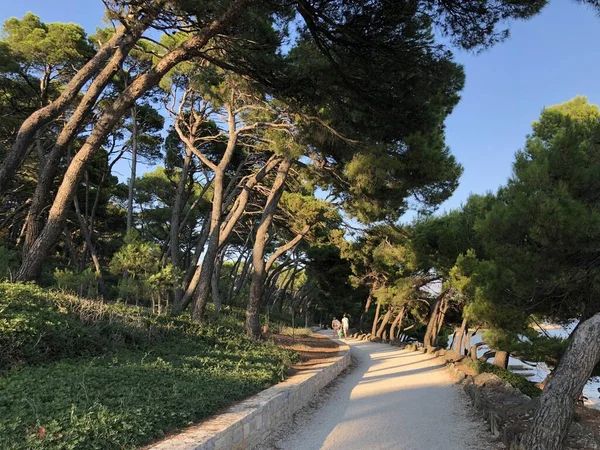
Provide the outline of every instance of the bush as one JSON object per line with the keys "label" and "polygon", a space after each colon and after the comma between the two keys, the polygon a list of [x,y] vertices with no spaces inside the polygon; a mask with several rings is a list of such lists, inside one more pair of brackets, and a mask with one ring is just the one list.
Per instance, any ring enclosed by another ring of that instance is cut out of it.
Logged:
{"label": "bush", "polygon": [[177,317],[157,316],[141,309],[120,304],[107,305],[41,289],[33,285],[0,283],[0,352],[4,369],[0,374],[0,449],[78,449],[137,448],[212,414],[232,403],[260,391],[282,379],[287,365],[298,359],[295,353],[283,350],[271,343],[254,341],[243,334],[243,326],[235,314],[228,314],[201,324],[191,321],[188,316]]}
{"label": "bush", "polygon": [[478,373],[476,374],[485,373],[493,373],[503,380],[509,383],[514,387],[520,390],[524,394],[532,398],[539,397],[541,394],[541,390],[525,378],[506,369],[488,363],[469,361],[466,363]]}
{"label": "bush", "polygon": [[0,283],[0,371],[12,368],[10,367],[45,363],[61,359],[100,355],[123,348],[141,348],[148,343],[147,335],[142,325],[139,313],[130,312],[128,317],[119,316],[119,320],[115,320],[119,309],[109,307],[99,302],[85,301],[63,294],[44,290],[32,284],[22,284]]}
{"label": "bush", "polygon": [[83,272],[75,272],[69,269],[62,269],[56,268],[54,274],[54,278],[59,289],[61,289],[72,294],[82,297],[94,298],[98,297],[98,279],[96,273],[90,268],[85,269]]}
{"label": "bush", "polygon": [[11,280],[14,274],[18,271],[20,263],[20,253],[15,250],[9,249],[3,246],[0,246],[0,280]]}

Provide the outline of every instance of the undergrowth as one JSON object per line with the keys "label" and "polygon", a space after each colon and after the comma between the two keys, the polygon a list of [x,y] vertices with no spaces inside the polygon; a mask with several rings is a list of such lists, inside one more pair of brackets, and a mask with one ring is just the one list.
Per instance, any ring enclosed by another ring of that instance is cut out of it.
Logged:
{"label": "undergrowth", "polygon": [[257,342],[245,336],[239,318],[234,314],[213,317],[200,325],[186,317],[153,316],[144,310],[119,304],[107,305],[41,289],[33,285],[0,283],[0,449],[132,449],[149,443],[173,431],[213,414],[223,407],[260,391],[282,379],[287,365],[296,360],[296,355],[267,342]]}
{"label": "undergrowth", "polygon": [[492,373],[521,391],[524,394],[532,398],[539,397],[541,394],[541,390],[536,386],[523,377],[508,370],[488,363],[471,361],[467,361],[466,364],[474,370],[477,374],[484,373]]}

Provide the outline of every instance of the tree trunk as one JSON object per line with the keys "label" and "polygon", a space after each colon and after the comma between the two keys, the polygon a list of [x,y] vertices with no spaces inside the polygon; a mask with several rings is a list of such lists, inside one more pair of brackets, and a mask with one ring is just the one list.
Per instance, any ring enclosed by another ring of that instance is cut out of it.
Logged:
{"label": "tree trunk", "polygon": [[238,296],[243,288],[247,280],[252,268],[252,258],[250,254],[246,260],[242,272],[242,274],[238,281],[234,290],[234,297]]}
{"label": "tree trunk", "polygon": [[209,235],[210,225],[210,214],[207,214],[198,240],[195,247],[194,254],[191,260],[187,271],[183,279],[182,285],[184,288],[183,293],[180,289],[175,291],[175,296],[173,305],[172,314],[176,315],[182,313],[187,307],[192,298],[197,287],[201,271],[201,265],[198,265],[199,258],[202,253]]}
{"label": "tree trunk", "polygon": [[600,360],[600,312],[582,323],[573,335],[571,343],[555,369],[551,378],[542,393],[538,407],[535,412],[531,426],[524,435],[520,445],[523,450],[560,450],[567,434],[571,423],[575,403],[592,373],[593,369]]}
{"label": "tree trunk", "polygon": [[505,351],[496,351],[495,353],[493,365],[500,367],[507,370],[509,358],[509,353]]}
{"label": "tree trunk", "polygon": [[[194,141],[185,138],[176,122],[175,126],[179,135],[185,143],[187,149],[198,156],[201,161],[214,171],[213,186],[213,194],[210,223],[210,227],[207,250],[200,268],[200,275],[198,281],[198,289],[192,315],[195,320],[202,320],[210,292],[215,264],[220,247],[220,232],[222,220],[224,191],[225,171],[231,161],[238,139],[237,123],[234,111],[235,94],[231,93],[230,103],[225,106],[228,113],[228,128],[229,136],[226,148],[217,166],[212,163],[194,146]],[[183,301],[189,301],[186,294]]]}
{"label": "tree trunk", "polygon": [[267,273],[265,269],[264,252],[268,237],[268,232],[279,201],[285,188],[285,182],[291,166],[291,160],[286,158],[279,165],[278,172],[266,202],[258,229],[256,233],[255,241],[253,251],[253,258],[254,272],[252,276],[249,299],[246,314],[246,333],[255,338],[259,338],[261,333],[260,326],[260,307]]}
{"label": "tree trunk", "polygon": [[[48,203],[52,186],[60,161],[71,142],[96,103],[100,95],[119,68],[143,32],[143,28],[133,29],[123,40],[108,63],[93,81],[75,110],[61,131],[52,149],[47,157],[36,186],[27,218],[27,232],[23,250],[24,257],[37,238],[42,227],[42,221],[41,217],[43,210]],[[90,225],[90,234],[93,230],[92,224]]]}
{"label": "tree trunk", "polygon": [[361,332],[363,330],[363,326],[364,318],[369,309],[372,302],[372,291],[370,291],[368,296],[365,302],[365,305],[363,309],[359,318],[358,327],[358,328]]}
{"label": "tree trunk", "polygon": [[250,194],[255,186],[265,178],[267,174],[271,172],[276,167],[281,163],[281,159],[277,157],[273,157],[253,176],[247,180],[241,192],[235,201],[233,207],[225,220],[224,220],[219,238],[220,244],[221,246],[228,239],[236,224],[244,212],[248,202]]}
{"label": "tree trunk", "polygon": [[390,340],[394,340],[396,337],[396,328],[397,328],[401,329],[404,318],[406,311],[406,306],[402,306],[399,312],[393,322],[390,328]]}
{"label": "tree trunk", "polygon": [[81,232],[83,236],[92,259],[94,266],[97,278],[99,291],[100,295],[105,298],[107,297],[107,292],[105,288],[101,266],[94,246],[84,218],[81,213],[78,200],[76,196],[74,198],[74,205],[80,226]]}
{"label": "tree trunk", "polygon": [[433,305],[431,311],[427,327],[424,337],[424,348],[436,347],[437,343],[438,323],[443,301],[447,292],[441,292],[435,300]]}
{"label": "tree trunk", "polygon": [[211,22],[203,31],[189,39],[163,57],[153,68],[138,76],[120,96],[112,104],[98,121],[94,129],[67,169],[49,214],[48,220],[46,225],[22,262],[21,267],[16,276],[17,281],[26,281],[36,279],[41,271],[43,261],[59,236],[68,211],[67,207],[70,202],[85,168],[98,149],[102,146],[107,136],[125,112],[133,106],[136,100],[161,80],[163,76],[179,63],[197,54],[206,44],[213,37],[234,22],[250,4],[252,0],[234,0],[220,18]]}
{"label": "tree trunk", "polygon": [[382,337],[382,335],[388,323],[392,313],[392,308],[390,307],[384,316],[382,320],[382,322],[377,331],[376,336],[378,337]]}
{"label": "tree trunk", "polygon": [[378,299],[376,309],[371,331],[371,335],[374,336],[376,335],[378,320],[379,322],[379,318],[381,306],[381,303]]}
{"label": "tree trunk", "polygon": [[462,355],[463,353],[463,342],[465,335],[467,323],[467,319],[463,318],[460,329],[458,331],[458,336],[457,341],[455,346],[455,350]]}
{"label": "tree trunk", "polygon": [[185,187],[192,158],[192,151],[186,147],[186,152],[179,182],[178,181],[176,196],[173,204],[171,217],[170,230],[170,255],[173,266],[179,267],[180,258],[179,227],[181,214],[183,210],[184,204]]}
{"label": "tree trunk", "polygon": [[137,120],[137,114],[136,107],[133,107],[131,111],[131,119],[132,123],[131,136],[131,168],[128,192],[127,220],[126,231],[128,233],[132,230],[133,224],[133,214],[134,192],[134,187],[136,178],[137,166],[138,133]]}
{"label": "tree trunk", "polygon": [[96,53],[71,79],[64,88],[58,98],[46,106],[32,113],[21,125],[11,149],[0,167],[0,193],[5,191],[10,181],[14,178],[14,174],[22,164],[38,131],[55,119],[66,109],[86,83],[97,73],[98,73],[110,57],[115,53],[115,49],[121,47],[126,42],[135,41],[148,26],[151,21],[145,20],[134,26],[134,30],[128,31],[125,26],[118,27],[115,33]]}
{"label": "tree trunk", "polygon": [[219,273],[220,271],[218,267],[215,267],[212,278],[211,283],[212,293],[212,297],[216,313],[220,312],[222,305],[219,289]]}

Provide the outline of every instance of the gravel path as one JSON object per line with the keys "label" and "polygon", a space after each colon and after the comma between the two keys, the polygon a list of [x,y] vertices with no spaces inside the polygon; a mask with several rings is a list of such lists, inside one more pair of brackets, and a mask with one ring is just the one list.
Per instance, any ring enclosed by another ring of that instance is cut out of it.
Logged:
{"label": "gravel path", "polygon": [[401,350],[387,345],[349,339],[354,365],[346,374],[341,376],[316,399],[294,417],[293,422],[279,432],[264,448],[276,450],[374,450],[378,449],[419,450],[457,450],[500,449],[505,447],[492,440],[483,423],[472,413],[464,394],[453,382],[448,372],[438,360],[430,355]]}

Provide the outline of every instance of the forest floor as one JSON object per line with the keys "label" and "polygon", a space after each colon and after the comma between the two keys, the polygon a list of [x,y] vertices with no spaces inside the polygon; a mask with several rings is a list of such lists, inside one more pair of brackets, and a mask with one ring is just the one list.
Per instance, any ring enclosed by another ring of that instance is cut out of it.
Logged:
{"label": "forest floor", "polygon": [[295,415],[289,424],[276,434],[266,448],[274,450],[328,450],[339,449],[350,450],[367,449],[437,450],[498,449],[503,447],[490,436],[485,425],[472,411],[465,396],[459,389],[442,363],[430,355],[403,350],[383,344],[348,339],[353,359],[352,368],[335,381],[305,408]]}
{"label": "forest floor", "polygon": [[594,435],[596,439],[600,441],[600,410],[594,409],[584,406],[576,406],[575,413],[575,420],[590,430]]}

